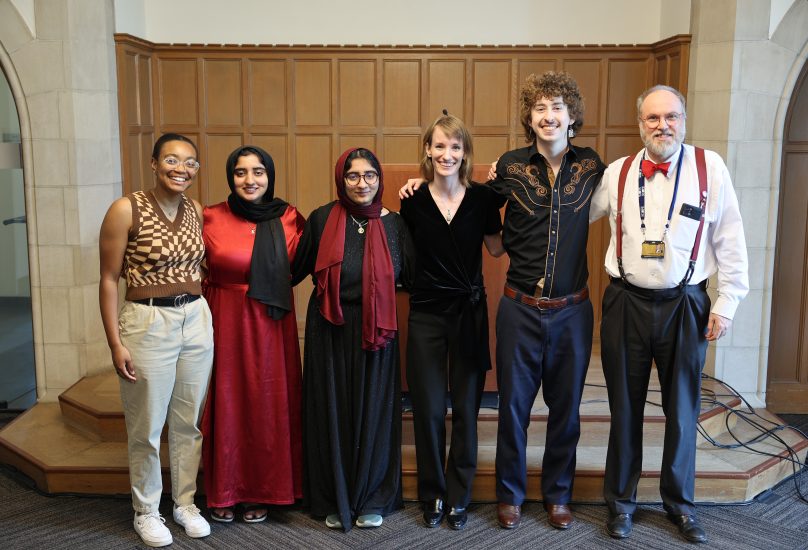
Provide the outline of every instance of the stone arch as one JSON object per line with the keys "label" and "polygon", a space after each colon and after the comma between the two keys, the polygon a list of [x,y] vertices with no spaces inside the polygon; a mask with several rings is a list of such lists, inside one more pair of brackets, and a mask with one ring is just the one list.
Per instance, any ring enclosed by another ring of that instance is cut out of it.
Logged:
{"label": "stone arch", "polygon": [[773,284],[779,210],[779,196],[782,184],[780,180],[782,167],[783,143],[787,113],[800,73],[808,58],[808,2],[798,0],[790,8],[769,40],[775,45],[782,48],[781,52],[789,54],[791,62],[787,71],[779,72],[771,65],[771,78],[782,83],[782,89],[772,130],[773,149],[770,174],[773,194],[770,204],[768,220],[765,286],[767,293],[762,312],[761,334],[766,338],[766,350],[761,354],[758,376],[758,394],[765,404],[768,379],[768,338],[771,330],[772,310],[772,292]]}
{"label": "stone arch", "polygon": [[7,40],[13,41],[15,47],[19,47],[34,40],[28,27],[8,0],[0,0],[0,13],[5,14],[0,30],[0,66],[10,87],[17,111],[20,126],[25,204],[25,212],[27,223],[28,254],[33,328],[36,387],[37,397],[42,397],[46,393],[42,318],[40,306],[41,302],[37,225],[37,214],[34,188],[35,188],[31,119],[27,101],[22,82],[6,46]]}

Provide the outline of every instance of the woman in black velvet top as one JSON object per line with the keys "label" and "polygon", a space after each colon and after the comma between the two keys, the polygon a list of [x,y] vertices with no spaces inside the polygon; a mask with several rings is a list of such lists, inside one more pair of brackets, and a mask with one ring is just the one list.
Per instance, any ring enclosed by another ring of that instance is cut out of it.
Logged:
{"label": "woman in black velvet top", "polygon": [[[462,530],[467,520],[466,508],[470,500],[477,459],[477,420],[486,372],[490,367],[486,297],[482,273],[482,243],[494,257],[503,254],[500,232],[502,228],[497,199],[487,186],[471,184],[472,143],[470,134],[458,118],[444,114],[429,127],[423,137],[424,155],[420,170],[427,183],[402,202],[400,213],[409,229],[416,256],[411,292],[407,357],[407,377],[413,408],[418,476],[418,495],[424,506],[424,522],[429,527],[439,527],[447,508],[450,528]],[[448,463],[445,459],[446,381],[451,391],[452,432]]]}

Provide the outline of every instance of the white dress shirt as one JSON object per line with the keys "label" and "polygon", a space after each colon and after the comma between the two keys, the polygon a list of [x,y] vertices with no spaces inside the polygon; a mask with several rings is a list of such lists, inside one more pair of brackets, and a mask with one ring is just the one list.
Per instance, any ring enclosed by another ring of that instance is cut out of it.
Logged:
{"label": "white dress shirt", "polygon": [[[699,186],[694,147],[685,144],[678,190],[668,233],[664,236],[665,250],[664,258],[641,258],[641,245],[644,240],[662,240],[674,189],[679,152],[672,157],[667,177],[660,172],[645,181],[645,235],[642,234],[638,195],[639,166],[645,150],[639,152],[633,161],[626,178],[622,207],[622,263],[628,282],[644,289],[662,289],[676,287],[686,274],[699,222],[679,214],[683,203],[699,207]],[[700,248],[690,284],[698,284],[718,271],[717,284],[718,298],[713,305],[711,312],[732,319],[739,303],[749,290],[747,249],[737,200],[727,168],[718,153],[705,150],[707,174],[707,202]],[[624,157],[609,165],[593,197],[590,212],[590,222],[608,214],[611,231],[611,236],[604,266],[611,277],[620,277],[615,246],[618,182]]]}

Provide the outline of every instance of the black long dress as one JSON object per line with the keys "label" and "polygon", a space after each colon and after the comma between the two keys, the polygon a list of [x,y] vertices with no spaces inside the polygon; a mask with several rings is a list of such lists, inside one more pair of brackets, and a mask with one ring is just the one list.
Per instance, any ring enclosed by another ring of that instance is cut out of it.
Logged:
{"label": "black long dress", "polygon": [[[401,485],[401,426],[399,350],[397,337],[381,350],[373,352],[361,349],[362,319],[362,261],[364,253],[364,234],[359,234],[357,224],[349,216],[346,222],[345,250],[340,275],[340,300],[345,324],[340,327],[327,321],[319,311],[316,292],[312,292],[308,307],[305,334],[303,389],[304,502],[314,517],[338,513],[344,530],[348,531],[357,517],[366,514],[385,515],[402,506]],[[308,220],[292,267],[294,284],[312,273],[326,221],[334,203],[315,209]],[[401,277],[406,229],[398,214],[382,216],[396,281]]]}

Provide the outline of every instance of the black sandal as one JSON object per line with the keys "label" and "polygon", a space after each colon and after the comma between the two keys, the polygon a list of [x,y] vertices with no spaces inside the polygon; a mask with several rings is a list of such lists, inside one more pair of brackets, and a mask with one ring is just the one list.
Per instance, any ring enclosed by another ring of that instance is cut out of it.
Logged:
{"label": "black sandal", "polygon": [[[218,508],[210,508],[210,515],[211,519],[217,522],[224,523],[230,523],[234,521],[235,515],[233,507],[222,507]],[[217,509],[221,510],[225,510],[230,512],[229,516],[217,513],[216,512]]]}
{"label": "black sandal", "polygon": [[[242,504],[243,512],[243,521],[246,523],[258,523],[262,522],[266,520],[268,515],[268,511],[266,505],[262,504]],[[263,514],[259,515],[255,515],[251,518],[246,517],[249,512],[254,514],[256,510],[263,510]]]}

